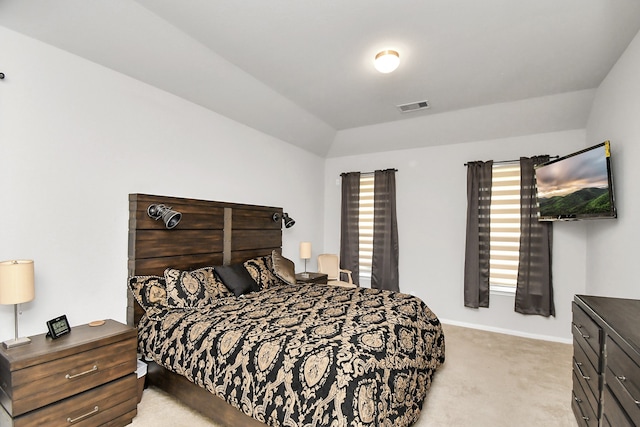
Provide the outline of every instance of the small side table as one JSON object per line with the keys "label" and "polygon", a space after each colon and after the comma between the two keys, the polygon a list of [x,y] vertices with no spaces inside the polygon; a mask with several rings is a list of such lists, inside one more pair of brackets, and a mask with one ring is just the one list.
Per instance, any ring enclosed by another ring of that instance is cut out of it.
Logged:
{"label": "small side table", "polygon": [[136,354],[137,344],[137,333],[135,329],[112,320],[107,320],[103,325],[94,327],[87,325],[73,326],[69,334],[53,340],[44,334],[32,336],[30,344],[8,349],[0,348],[0,426],[39,425],[98,425],[123,426],[131,423],[137,412]]}
{"label": "small side table", "polygon": [[306,283],[323,284],[327,284],[328,278],[327,274],[312,272],[305,273],[298,273],[295,275],[297,283]]}

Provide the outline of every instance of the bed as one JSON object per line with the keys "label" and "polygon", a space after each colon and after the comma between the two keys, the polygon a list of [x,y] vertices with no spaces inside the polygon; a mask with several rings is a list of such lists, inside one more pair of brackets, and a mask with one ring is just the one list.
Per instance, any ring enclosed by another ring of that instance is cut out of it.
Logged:
{"label": "bed", "polygon": [[[130,194],[128,323],[138,328],[139,351],[149,362],[147,378],[150,384],[162,389],[222,426],[409,426],[417,420],[435,371],[444,361],[444,336],[438,319],[420,299],[405,294],[364,288],[351,289],[319,284],[298,284],[291,280],[291,263],[281,256],[282,231],[280,221],[273,221],[274,214],[282,215],[281,208],[137,194]],[[147,209],[150,204],[164,204],[182,213],[182,220],[176,229],[166,230],[162,222],[148,218]],[[234,285],[229,288],[229,281],[244,282],[246,278],[233,275],[239,268],[249,273],[255,287],[236,297]]]}

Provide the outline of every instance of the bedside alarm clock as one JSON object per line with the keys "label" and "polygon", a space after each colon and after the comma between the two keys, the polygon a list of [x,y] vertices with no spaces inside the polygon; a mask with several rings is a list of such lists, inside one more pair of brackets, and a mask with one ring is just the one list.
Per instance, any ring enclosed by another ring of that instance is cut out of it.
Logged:
{"label": "bedside alarm clock", "polygon": [[60,316],[46,322],[48,330],[47,336],[53,338],[51,339],[56,339],[70,332],[70,327],[65,314]]}

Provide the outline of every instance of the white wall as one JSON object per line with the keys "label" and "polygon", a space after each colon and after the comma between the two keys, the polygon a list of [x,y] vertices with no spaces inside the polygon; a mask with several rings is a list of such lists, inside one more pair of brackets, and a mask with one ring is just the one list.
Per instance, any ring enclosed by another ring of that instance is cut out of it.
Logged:
{"label": "white wall", "polygon": [[[283,230],[283,253],[302,268],[297,246],[301,240],[311,241],[316,248],[321,247],[323,235],[322,187],[324,159],[256,131],[174,96],[85,60],[0,27],[2,46],[2,71],[7,75],[0,83],[0,181],[2,185],[0,212],[0,260],[26,258],[35,260],[36,300],[21,306],[24,312],[19,321],[21,336],[46,332],[45,321],[65,312],[73,325],[104,318],[126,321],[126,302],[128,205],[128,193],[144,193],[284,207],[297,222],[293,228]],[[13,337],[13,306],[0,306],[0,341]]]}
{"label": "white wall", "polygon": [[640,298],[640,285],[636,277],[639,252],[637,248],[640,241],[640,169],[639,165],[640,155],[640,32],[634,39],[600,86],[597,93],[587,127],[587,141],[592,145],[607,139],[611,141],[611,158],[618,218],[614,220],[589,223],[588,233],[587,268],[586,272],[588,293],[592,294],[636,299]]}
{"label": "white wall", "polygon": [[553,270],[556,311],[556,317],[526,316],[514,312],[514,296],[491,295],[490,309],[466,309],[463,304],[463,279],[466,211],[466,169],[462,164],[474,160],[506,160],[539,154],[562,155],[584,148],[585,130],[574,130],[468,143],[439,146],[366,155],[327,159],[325,175],[325,249],[330,252],[339,250],[340,172],[367,171],[397,167],[397,205],[400,251],[400,291],[407,293],[413,293],[425,301],[443,321],[522,335],[564,340],[570,338],[571,302],[574,294],[585,292],[586,234],[584,223],[566,223],[554,224]]}
{"label": "white wall", "polygon": [[[36,301],[22,305],[21,336],[45,332],[44,321],[66,312],[72,325],[102,318],[125,320],[128,194],[135,192],[281,206],[297,220],[295,228],[283,230],[283,253],[303,268],[298,256],[298,242],[311,240],[314,253],[307,269],[314,270],[317,253],[339,251],[340,172],[397,167],[401,291],[417,294],[445,321],[522,334],[564,339],[570,337],[570,301],[576,292],[639,298],[640,294],[631,274],[638,237],[638,199],[632,196],[640,171],[630,163],[640,151],[639,102],[640,42],[638,36],[599,89],[586,134],[584,130],[554,132],[365,155],[323,159],[140,82],[0,27],[3,50],[2,70],[7,76],[0,84],[0,177],[3,187],[0,209],[0,260],[31,257],[36,263]],[[554,274],[557,317],[524,316],[513,312],[513,298],[493,295],[490,308],[475,310],[462,307],[466,169],[462,166],[467,160],[508,159],[544,153],[563,155],[606,139],[612,140],[616,191],[620,218],[611,222],[557,223],[554,232]],[[13,337],[13,311],[11,306],[0,306],[0,340]],[[450,113],[452,120],[469,117],[468,113]],[[370,129],[359,129],[358,136],[365,139]]]}
{"label": "white wall", "polygon": [[[640,32],[613,68],[596,92],[586,130],[533,134],[528,136],[338,158],[327,160],[325,176],[325,243],[327,251],[339,251],[339,214],[340,198],[339,173],[350,171],[365,171],[393,167],[397,168],[401,290],[419,295],[444,321],[487,329],[564,340],[570,339],[571,303],[574,294],[583,293],[628,298],[640,298],[640,286],[636,283],[637,245],[640,240],[640,198],[636,187],[640,180],[640,169],[637,165],[640,151]],[[609,139],[612,145],[612,162],[618,217],[614,220],[605,220],[559,223],[554,224],[553,271],[556,309],[557,317],[547,319],[537,316],[525,316],[513,312],[513,297],[491,295],[491,308],[475,310],[463,307],[462,280],[464,260],[464,231],[466,172],[461,164],[469,160],[508,159],[544,153],[564,155]],[[378,126],[338,132],[336,140],[347,146],[379,139]],[[483,114],[491,105],[473,111],[448,113],[447,121],[459,122],[461,128],[479,121],[471,113]],[[404,123],[393,123],[393,134],[402,139]],[[418,121],[412,121],[408,134],[415,138]]]}

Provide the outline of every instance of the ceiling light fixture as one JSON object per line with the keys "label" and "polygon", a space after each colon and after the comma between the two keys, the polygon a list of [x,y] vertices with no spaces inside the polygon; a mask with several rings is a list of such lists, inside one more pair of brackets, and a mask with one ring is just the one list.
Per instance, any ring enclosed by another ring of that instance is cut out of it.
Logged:
{"label": "ceiling light fixture", "polygon": [[389,73],[395,70],[398,66],[400,61],[398,52],[394,50],[385,50],[378,53],[375,57],[375,62],[374,62],[376,70],[382,73]]}

